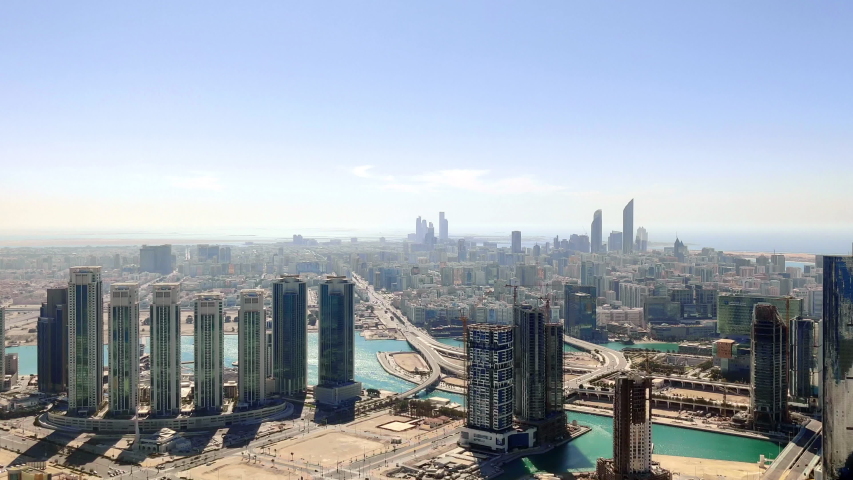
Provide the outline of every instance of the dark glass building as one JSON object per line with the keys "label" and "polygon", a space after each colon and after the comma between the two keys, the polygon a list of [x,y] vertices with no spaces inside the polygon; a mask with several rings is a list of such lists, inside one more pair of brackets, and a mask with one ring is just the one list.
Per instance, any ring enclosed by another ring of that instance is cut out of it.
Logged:
{"label": "dark glass building", "polygon": [[38,388],[40,392],[48,394],[58,394],[67,390],[68,363],[67,356],[67,314],[68,288],[56,288],[47,290],[47,300],[42,303],[37,328]]}
{"label": "dark glass building", "polygon": [[853,389],[853,256],[824,256],[823,261],[824,274],[823,295],[823,407],[824,416],[823,427],[823,474],[826,479],[844,479],[853,478],[853,430],[851,430],[851,417],[853,417],[853,397],[850,393]]}
{"label": "dark glass building", "polygon": [[276,279],[272,284],[273,363],[272,374],[275,379],[275,393],[286,396],[290,396],[305,392],[307,388],[307,328],[306,323],[307,301],[307,284],[296,275],[288,275]]}
{"label": "dark glass building", "polygon": [[779,315],[775,306],[768,304],[759,304],[754,307],[751,341],[752,367],[751,379],[752,391],[750,407],[755,427],[778,431],[788,420],[787,402],[789,387],[787,360],[788,338],[788,328]]}

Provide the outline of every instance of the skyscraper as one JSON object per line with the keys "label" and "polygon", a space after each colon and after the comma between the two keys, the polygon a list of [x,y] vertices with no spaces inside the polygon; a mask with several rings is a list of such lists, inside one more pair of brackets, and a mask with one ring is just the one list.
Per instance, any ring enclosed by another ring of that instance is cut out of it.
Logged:
{"label": "skyscraper", "polygon": [[521,231],[512,231],[511,236],[511,253],[522,253],[521,235]]}
{"label": "skyscraper", "polygon": [[545,360],[546,356],[545,347],[545,314],[544,309],[525,304],[514,306],[515,345],[514,351],[515,396],[514,414],[521,422],[532,422],[542,420],[546,417],[545,384]]}
{"label": "skyscraper", "polygon": [[448,222],[445,216],[445,212],[439,212],[439,239],[442,243],[448,239]]}
{"label": "skyscraper", "polygon": [[315,388],[315,400],[321,405],[336,405],[353,402],[361,394],[361,384],[354,381],[354,284],[344,277],[330,277],[320,284],[319,301],[319,318],[318,384]]}
{"label": "skyscraper", "polygon": [[597,291],[596,287],[585,285],[565,284],[564,289],[565,333],[570,336],[588,341],[594,340],[597,326],[596,311],[596,297]]}
{"label": "skyscraper", "polygon": [[163,275],[167,275],[173,272],[174,266],[170,244],[154,246],[143,245],[140,250],[140,272],[146,272],[159,273]]}
{"label": "skyscraper", "polygon": [[5,307],[0,306],[0,391],[5,391],[4,385],[5,385],[5,314]]}
{"label": "skyscraper", "polygon": [[618,231],[612,231],[609,236],[608,243],[608,251],[613,252],[621,252],[623,249],[623,233]]}
{"label": "skyscraper", "polygon": [[296,395],[307,391],[307,329],[306,325],[307,297],[306,283],[296,275],[281,276],[272,283],[273,355],[273,376],[275,377],[276,393],[286,396]]}
{"label": "skyscraper", "polygon": [[790,321],[790,376],[791,380],[790,393],[793,398],[806,399],[813,396],[812,381],[812,375],[814,371],[815,335],[816,325],[813,319],[804,319],[799,317]]}
{"label": "skyscraper", "polygon": [[823,285],[823,379],[822,392],[824,417],[823,422],[823,473],[825,477],[832,480],[851,477],[852,473],[849,460],[853,454],[853,430],[850,430],[850,420],[853,416],[853,397],[850,393],[853,389],[853,358],[850,354],[853,350],[853,256],[824,256],[823,261],[824,276]]}
{"label": "skyscraper", "polygon": [[788,338],[788,329],[773,305],[761,303],[754,306],[754,317],[752,326],[751,347],[752,362],[751,379],[752,393],[750,399],[750,408],[755,426],[776,431],[788,421],[787,402],[789,389],[787,360]]}
{"label": "skyscraper", "polygon": [[57,394],[67,391],[68,367],[67,349],[68,345],[67,305],[68,301],[68,287],[47,289],[46,302],[42,303],[37,328],[38,390],[47,394]]}
{"label": "skyscraper", "polygon": [[786,273],[786,257],[782,254],[773,254],[770,258],[771,273]]}
{"label": "skyscraper", "polygon": [[633,229],[634,221],[634,199],[631,199],[623,210],[623,227],[622,234],[623,232],[622,250],[623,254],[628,254],[632,253],[632,245],[633,247],[632,239],[634,236],[634,227]]}
{"label": "skyscraper", "polygon": [[238,383],[239,399],[241,403],[253,406],[261,403],[266,399],[265,383],[266,377],[265,364],[266,342],[266,321],[264,309],[264,290],[259,289],[255,290],[241,290],[240,295],[239,325],[238,336]]}
{"label": "skyscraper", "polygon": [[591,226],[591,231],[590,235],[591,239],[591,253],[600,253],[603,251],[602,246],[602,210],[599,209],[594,212],[594,217]]}
{"label": "skyscraper", "polygon": [[777,297],[747,294],[720,293],[717,298],[718,330],[721,336],[740,336],[745,337],[750,335],[754,306],[760,303],[768,303],[775,306],[781,317],[786,322],[803,314],[803,299],[791,297]]}
{"label": "skyscraper", "polygon": [[652,379],[633,374],[617,378],[614,397],[613,440],[613,459],[599,458],[597,462],[597,476],[599,480],[672,480],[671,472],[663,469],[651,460],[652,454]]}
{"label": "skyscraper", "polygon": [[512,429],[514,402],[514,339],[512,326],[481,324],[475,324],[468,327],[466,335],[467,373],[467,411],[466,428],[462,431],[460,441],[461,445],[479,444],[496,450],[507,451],[507,442],[505,437]]}
{"label": "skyscraper", "polygon": [[467,245],[465,239],[459,239],[457,243],[458,261],[461,262],[466,262],[468,259]]}
{"label": "skyscraper", "polygon": [[116,283],[111,286],[108,329],[109,347],[109,369],[108,384],[110,413],[114,415],[133,415],[137,413],[138,401],[139,377],[139,285],[135,283]]}
{"label": "skyscraper", "polygon": [[636,234],[635,247],[639,252],[648,252],[648,235],[646,229],[643,227],[639,227]]}
{"label": "skyscraper", "polygon": [[223,367],[224,339],[223,325],[224,321],[222,295],[218,293],[205,293],[196,296],[194,308],[194,329],[195,343],[194,348],[195,362],[195,383],[194,394],[195,410],[210,413],[220,413],[223,403]]}
{"label": "skyscraper", "polygon": [[103,302],[101,272],[101,267],[71,267],[68,294],[69,305],[68,314],[68,348],[69,368],[68,391],[68,413],[74,415],[90,415],[96,412],[103,400]]}
{"label": "skyscraper", "polygon": [[180,327],[181,317],[180,304],[180,284],[175,283],[152,284],[152,302],[150,306],[150,365],[151,387],[151,411],[154,416],[173,416],[179,414],[181,409],[181,360]]}

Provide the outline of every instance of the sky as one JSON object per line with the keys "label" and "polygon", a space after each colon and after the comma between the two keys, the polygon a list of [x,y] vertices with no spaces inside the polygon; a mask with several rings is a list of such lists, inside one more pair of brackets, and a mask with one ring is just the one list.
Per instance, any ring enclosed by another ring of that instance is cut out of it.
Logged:
{"label": "sky", "polygon": [[635,226],[646,226],[651,240],[711,232],[813,232],[848,240],[853,238],[853,3],[768,1],[516,2],[494,1],[408,2],[2,2],[0,16],[0,230],[7,232],[66,231],[251,229],[272,228],[294,233],[304,229],[411,230],[418,214],[437,223],[438,211],[447,212],[452,234],[533,231],[544,234],[586,233],[596,208],[604,211],[604,231],[621,230],[621,207],[635,198]]}

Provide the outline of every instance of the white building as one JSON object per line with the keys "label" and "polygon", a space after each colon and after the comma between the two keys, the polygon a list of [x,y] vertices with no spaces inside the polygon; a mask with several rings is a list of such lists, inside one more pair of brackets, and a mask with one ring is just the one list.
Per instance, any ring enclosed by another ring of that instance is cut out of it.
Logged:
{"label": "white building", "polygon": [[181,356],[180,333],[181,312],[179,304],[180,300],[180,283],[163,283],[152,285],[152,303],[150,307],[150,364],[151,386],[151,413],[156,416],[172,416],[180,413],[181,405]]}
{"label": "white building", "polygon": [[224,320],[222,295],[218,293],[205,293],[196,296],[194,310],[194,331],[195,379],[194,398],[195,410],[204,412],[216,413],[221,411],[223,404],[223,370],[224,338],[223,326]]}
{"label": "white building", "polygon": [[96,412],[103,400],[103,304],[101,268],[97,266],[89,267],[71,267],[68,296],[69,307],[68,312],[68,412],[72,415],[90,415]]}
{"label": "white building", "polygon": [[116,283],[111,286],[108,329],[109,327],[109,369],[108,386],[110,410],[114,415],[135,415],[138,406],[139,378],[139,286],[135,283]]}
{"label": "white building", "polygon": [[266,397],[265,387],[266,373],[265,357],[266,351],[266,323],[264,307],[264,290],[260,289],[241,290],[239,302],[238,359],[238,381],[239,403],[253,406],[262,403]]}

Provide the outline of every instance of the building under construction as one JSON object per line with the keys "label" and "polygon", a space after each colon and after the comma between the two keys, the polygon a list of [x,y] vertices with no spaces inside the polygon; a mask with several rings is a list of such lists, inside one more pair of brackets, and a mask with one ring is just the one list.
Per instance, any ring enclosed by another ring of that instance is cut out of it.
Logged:
{"label": "building under construction", "polygon": [[613,447],[614,457],[610,459],[598,458],[596,473],[599,480],[672,480],[672,473],[651,461],[652,453],[652,378],[632,374],[616,378],[614,401],[613,434]]}
{"label": "building under construction", "polygon": [[753,424],[758,428],[778,431],[783,425],[788,423],[788,407],[787,403],[789,386],[787,348],[788,350],[788,328],[780,317],[776,307],[770,304],[759,303],[754,308],[751,337],[752,362],[750,410]]}

